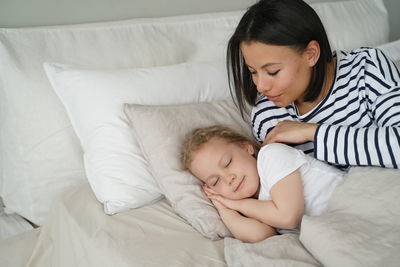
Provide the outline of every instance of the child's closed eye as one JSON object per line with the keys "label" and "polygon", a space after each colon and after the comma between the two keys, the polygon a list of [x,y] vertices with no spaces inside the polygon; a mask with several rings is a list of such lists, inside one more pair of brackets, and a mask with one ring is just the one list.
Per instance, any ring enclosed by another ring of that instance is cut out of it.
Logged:
{"label": "child's closed eye", "polygon": [[218,176],[212,184],[212,186],[216,186],[217,185],[219,181],[219,177]]}
{"label": "child's closed eye", "polygon": [[231,164],[232,160],[233,159],[229,159],[229,160],[226,165],[225,167],[227,167]]}

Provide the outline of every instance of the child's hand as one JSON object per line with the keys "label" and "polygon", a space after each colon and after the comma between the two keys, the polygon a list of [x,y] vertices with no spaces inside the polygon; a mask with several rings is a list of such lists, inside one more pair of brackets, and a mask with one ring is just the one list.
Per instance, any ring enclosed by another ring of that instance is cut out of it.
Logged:
{"label": "child's hand", "polygon": [[237,201],[226,198],[222,196],[216,192],[207,185],[204,185],[203,188],[204,191],[207,196],[212,202],[217,209],[228,208],[228,209],[237,210]]}
{"label": "child's hand", "polygon": [[212,189],[206,184],[204,184],[202,188],[205,193],[207,196],[208,197],[213,194],[219,194]]}
{"label": "child's hand", "polygon": [[223,209],[227,209],[227,207],[217,200],[210,198],[210,196],[217,194],[214,190],[212,190],[206,183],[203,187],[203,191],[204,191],[206,195],[210,200],[216,208],[219,211]]}

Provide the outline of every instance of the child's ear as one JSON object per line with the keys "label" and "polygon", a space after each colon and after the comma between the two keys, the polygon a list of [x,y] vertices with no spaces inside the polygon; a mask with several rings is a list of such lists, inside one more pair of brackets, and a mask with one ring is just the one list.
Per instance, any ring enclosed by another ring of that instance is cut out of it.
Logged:
{"label": "child's ear", "polygon": [[254,155],[255,151],[254,147],[253,146],[250,142],[246,141],[242,142],[241,141],[241,145],[250,155]]}

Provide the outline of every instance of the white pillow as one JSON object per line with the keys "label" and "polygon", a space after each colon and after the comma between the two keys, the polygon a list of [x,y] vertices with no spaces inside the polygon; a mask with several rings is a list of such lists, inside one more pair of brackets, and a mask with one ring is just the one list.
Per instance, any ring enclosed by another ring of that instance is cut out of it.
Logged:
{"label": "white pillow", "polygon": [[400,40],[395,40],[397,41],[394,41],[382,44],[376,47],[383,51],[397,66],[400,70]]}
{"label": "white pillow", "polygon": [[136,208],[160,198],[162,195],[148,168],[123,112],[123,103],[127,102],[139,104],[156,105],[208,101],[230,97],[225,68],[222,63],[196,63],[192,62],[160,67],[112,70],[97,70],[85,69],[54,63],[45,63],[44,68],[53,88],[65,106],[84,151],[84,160],[87,177],[92,188],[98,200],[104,204],[104,209],[107,214],[113,214],[131,208]]}
{"label": "white pillow", "polygon": [[331,45],[333,50],[350,50],[355,49],[361,46],[375,46],[389,41],[389,25],[388,14],[384,4],[383,0],[354,0],[352,1],[335,1],[316,3],[311,4],[321,19],[328,36]]}
{"label": "white pillow", "polygon": [[202,182],[196,178],[187,171],[183,171],[179,160],[183,142],[185,135],[195,128],[221,124],[227,125],[252,138],[250,118],[243,119],[232,100],[214,102],[182,105],[160,106],[142,106],[129,104],[125,105],[125,112],[132,123],[132,128],[139,143],[145,158],[148,162],[152,173],[158,184],[175,211],[184,218],[196,229],[205,236],[212,239],[216,239],[220,237],[231,236],[229,231],[224,225],[214,207],[204,194],[201,188]]}

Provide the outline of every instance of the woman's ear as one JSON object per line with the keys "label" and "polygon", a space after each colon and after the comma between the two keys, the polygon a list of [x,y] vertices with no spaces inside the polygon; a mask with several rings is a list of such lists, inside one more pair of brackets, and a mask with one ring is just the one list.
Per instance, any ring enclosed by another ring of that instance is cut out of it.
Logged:
{"label": "woman's ear", "polygon": [[312,67],[316,64],[320,56],[320,46],[318,42],[314,40],[311,40],[304,51],[303,54],[308,63],[309,66]]}

